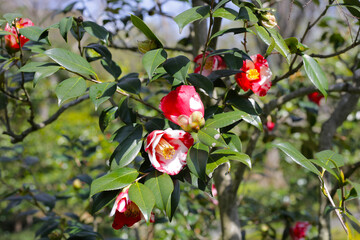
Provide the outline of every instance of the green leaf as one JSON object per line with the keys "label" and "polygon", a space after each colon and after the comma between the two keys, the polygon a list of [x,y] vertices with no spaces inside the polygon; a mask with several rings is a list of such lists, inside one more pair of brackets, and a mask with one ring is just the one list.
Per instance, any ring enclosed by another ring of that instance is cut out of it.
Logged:
{"label": "green leaf", "polygon": [[141,140],[143,130],[142,125],[138,124],[135,125],[135,128],[132,124],[130,125],[126,125],[117,130],[114,134],[115,136],[113,140],[113,141],[117,141],[119,144],[123,144],[121,143],[126,140],[128,141]]}
{"label": "green leaf", "polygon": [[191,63],[189,59],[186,57],[181,55],[176,57],[167,59],[164,63],[163,66],[167,73],[174,77],[175,78],[183,82],[185,82],[187,74],[189,68]]}
{"label": "green leaf", "polygon": [[161,42],[156,36],[144,22],[138,17],[134,15],[131,15],[131,20],[134,26],[138,28],[149,40],[152,40],[156,42],[157,48],[163,48],[163,44]]}
{"label": "green leaf", "polygon": [[227,33],[233,33],[234,35],[242,33],[248,32],[246,28],[229,28],[231,29],[227,29],[221,30],[217,32],[211,36],[210,41],[215,38],[223,35]]}
{"label": "green leaf", "polygon": [[155,199],[154,195],[150,189],[146,186],[138,182],[133,183],[130,188],[128,193],[129,195],[129,199],[135,203],[139,208],[143,215],[146,221],[147,222],[151,221],[150,220],[152,210],[155,204]]}
{"label": "green leaf", "polygon": [[228,147],[226,144],[226,143],[219,132],[215,129],[210,127],[206,127],[205,125],[205,127],[201,129],[198,133],[198,137],[200,141],[201,142],[207,146],[214,147],[223,147],[227,148]]}
{"label": "green leaf", "polygon": [[229,161],[226,157],[219,155],[210,155],[206,168],[206,174],[210,177],[208,178],[212,178],[213,173],[219,166],[223,164],[227,164],[230,170],[230,165]]}
{"label": "green leaf", "polygon": [[42,79],[50,76],[57,72],[60,68],[60,66],[55,66],[52,65],[48,66],[40,66],[34,70],[36,70],[35,76],[34,74],[33,85],[35,86],[38,82],[38,81]]}
{"label": "green leaf", "polygon": [[91,85],[89,91],[89,96],[95,106],[95,110],[97,110],[98,106],[110,98],[116,91],[116,83],[112,82],[108,82],[106,83],[102,83]]}
{"label": "green leaf", "polygon": [[93,61],[102,58],[104,58],[109,61],[112,60],[112,55],[108,48],[102,45],[95,43],[91,43],[85,47],[85,52],[87,56],[88,61]]}
{"label": "green leaf", "polygon": [[319,176],[321,175],[317,168],[304,156],[295,148],[289,143],[277,143],[273,145],[278,148],[282,151],[295,162],[306,169],[314,173]]}
{"label": "green leaf", "polygon": [[128,97],[124,97],[119,103],[119,107],[120,105],[118,112],[120,119],[126,124],[131,124],[135,122],[136,120],[136,116],[133,112],[131,108],[129,106],[129,99]]}
{"label": "green leaf", "polygon": [[106,43],[108,42],[109,34],[109,32],[103,27],[94,22],[88,21],[84,21],[83,24],[84,30],[91,35],[105,42]]}
{"label": "green leaf", "polygon": [[169,200],[174,189],[174,186],[171,177],[167,174],[166,173],[162,174],[158,171],[154,171],[154,173],[150,175],[150,178],[145,182],[145,186],[146,186],[151,190],[155,197],[155,205],[158,209],[163,210],[165,211]]}
{"label": "green leaf", "polygon": [[242,97],[237,94],[233,94],[235,95],[229,93],[227,99],[228,103],[229,102],[238,109],[251,115],[259,115],[262,113],[262,109],[261,108],[254,99],[250,98]]}
{"label": "green leaf", "polygon": [[206,77],[200,74],[196,73],[192,73],[188,75],[188,81],[194,86],[202,89],[210,96],[211,96],[214,88],[213,82]]}
{"label": "green leaf", "polygon": [[123,188],[129,185],[133,182],[135,181],[139,174],[135,169],[129,168],[119,168],[103,176],[92,181],[90,192],[90,197],[99,192],[113,190],[115,190]]}
{"label": "green leaf", "polygon": [[240,139],[239,136],[236,135],[232,133],[227,133],[222,135],[225,141],[232,151],[242,152],[242,144]]}
{"label": "green leaf", "polygon": [[288,63],[289,64],[290,64],[291,58],[291,54],[289,49],[287,45],[282,37],[279,32],[274,29],[269,29],[267,30],[271,33],[271,37],[274,39],[275,43],[275,48],[281,55],[285,57]]}
{"label": "green leaf", "polygon": [[3,15],[3,16],[9,24],[11,26],[13,21],[14,21],[15,18],[22,18],[23,16],[22,14],[18,13],[7,13]]}
{"label": "green leaf", "polygon": [[47,37],[48,35],[48,31],[36,26],[28,26],[30,27],[26,27],[19,29],[19,33],[29,39],[33,41],[40,41],[43,39],[45,40],[41,41],[49,45],[50,45],[50,43]]}
{"label": "green leaf", "polygon": [[206,168],[208,157],[209,148],[201,143],[197,143],[191,147],[188,152],[186,160],[187,161],[187,165],[190,171],[197,177],[205,181],[206,179]]}
{"label": "green leaf", "polygon": [[334,152],[330,150],[325,150],[315,154],[316,159],[321,161],[325,163],[327,165],[332,168],[338,168],[344,166],[344,160],[343,156]]}
{"label": "green leaf", "polygon": [[227,112],[214,115],[213,118],[207,120],[205,126],[206,127],[217,128],[221,128],[232,124],[243,118],[243,117],[246,113],[239,111],[229,111],[231,112]]}
{"label": "green leaf", "polygon": [[59,106],[65,101],[72,98],[78,97],[84,94],[86,90],[86,84],[85,80],[81,77],[73,77],[68,79],[67,79],[58,84],[55,90],[58,100],[58,104]]}
{"label": "green leaf", "polygon": [[53,60],[62,66],[66,69],[80,74],[84,74],[97,76],[91,66],[85,59],[80,56],[69,51],[61,48],[55,48],[45,51],[44,54],[45,54]]}
{"label": "green leaf", "polygon": [[160,48],[162,49],[157,49],[149,51],[143,56],[142,61],[144,67],[147,73],[150,80],[151,80],[154,73],[157,68],[166,60],[167,56],[167,54],[164,49]]}
{"label": "green leaf", "polygon": [[248,7],[241,7],[239,10],[239,12],[236,18],[236,20],[239,19],[247,20],[251,22],[257,22],[258,20],[258,19],[254,14],[252,10]]}
{"label": "green leaf", "polygon": [[154,118],[149,120],[145,123],[145,127],[146,131],[150,133],[155,130],[160,130],[164,129],[165,125],[165,120],[160,118]]}
{"label": "green leaf", "polygon": [[121,75],[122,71],[120,67],[117,63],[112,60],[106,58],[102,60],[101,59],[101,64],[107,72],[108,72],[113,76],[115,80],[118,80],[118,77]]}
{"label": "green leaf", "polygon": [[197,20],[203,19],[208,17],[210,12],[210,6],[199,6],[192,8],[185,11],[181,13],[174,18],[175,22],[178,24],[180,31],[181,32],[184,27],[188,24]]}
{"label": "green leaf", "polygon": [[230,8],[221,8],[217,9],[217,10],[213,12],[213,17],[216,17],[223,18],[227,19],[231,21],[234,21],[237,15],[237,12],[234,10]]}
{"label": "green leaf", "polygon": [[225,4],[231,0],[222,0],[215,6],[216,7],[212,10],[215,11],[221,7]]}
{"label": "green leaf", "polygon": [[102,132],[107,128],[111,121],[115,119],[117,113],[118,107],[114,106],[115,107],[111,107],[104,109],[100,115],[99,120],[99,126]]}
{"label": "green leaf", "polygon": [[219,149],[211,153],[211,155],[222,155],[226,157],[227,159],[241,162],[251,169],[252,166],[250,157],[247,154],[239,152],[229,149]]}
{"label": "green leaf", "polygon": [[166,213],[168,217],[170,222],[171,222],[173,215],[174,217],[175,212],[180,200],[180,185],[178,180],[176,179],[174,179],[174,189],[171,195],[171,196],[168,201],[166,208]]}
{"label": "green leaf", "polygon": [[59,27],[60,33],[65,41],[66,43],[67,41],[67,35],[70,30],[72,27],[73,21],[73,17],[65,17],[61,19],[59,23]]}
{"label": "green leaf", "polygon": [[357,193],[358,197],[360,197],[360,184],[358,183],[353,182],[348,179],[347,180],[353,187]]}
{"label": "green leaf", "polygon": [[330,166],[323,162],[316,159],[309,159],[311,162],[320,167],[324,169],[334,176],[339,182],[340,180],[339,174],[337,174]]}
{"label": "green leaf", "polygon": [[305,54],[302,57],[303,59],[305,71],[310,80],[314,85],[317,89],[319,89],[321,93],[325,96],[325,99],[327,97],[328,81],[323,71],[317,61],[315,60],[311,57]]}
{"label": "green leaf", "polygon": [[97,212],[111,203],[117,196],[119,192],[120,191],[114,190],[116,191],[106,191],[98,193],[93,196],[93,202],[91,208],[91,214],[93,215]]}
{"label": "green leaf", "polygon": [[[111,169],[121,168],[128,165],[129,164],[136,158],[141,149],[142,145],[143,142],[138,140],[125,140],[116,148],[113,154],[110,158],[111,164]],[[115,161],[112,160],[115,159]]]}
{"label": "green leaf", "polygon": [[122,89],[128,92],[136,94],[139,94],[141,89],[141,83],[138,76],[140,75],[137,73],[130,73],[126,75],[119,80],[117,85]]}

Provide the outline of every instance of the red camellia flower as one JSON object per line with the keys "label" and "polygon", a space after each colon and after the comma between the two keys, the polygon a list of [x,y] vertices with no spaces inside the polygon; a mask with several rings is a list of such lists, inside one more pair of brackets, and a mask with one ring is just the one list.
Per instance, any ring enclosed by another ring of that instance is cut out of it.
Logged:
{"label": "red camellia flower", "polygon": [[313,93],[308,94],[308,99],[313,102],[317,104],[318,105],[320,105],[320,102],[323,97],[324,99],[324,97],[321,93],[317,92],[313,92]]}
{"label": "red camellia flower", "polygon": [[266,124],[268,131],[270,131],[270,132],[274,129],[275,125],[275,123],[271,121],[268,121]]}
{"label": "red camellia flower", "polygon": [[27,41],[28,43],[29,39],[21,35],[19,39],[18,36],[17,32],[20,29],[25,27],[34,26],[33,22],[29,19],[25,18],[18,18],[20,19],[16,19],[15,21],[16,29],[15,26],[10,27],[10,26],[7,22],[5,29],[5,31],[12,33],[14,35],[6,35],[5,38],[5,44],[8,49],[12,51],[16,51],[20,49],[19,43],[20,41],[21,48]]}
{"label": "red camellia flower", "polygon": [[179,173],[183,168],[186,164],[186,158],[188,150],[193,144],[194,140],[190,134],[184,131],[180,130],[173,130],[169,128],[165,130],[156,130],[150,133],[147,138],[145,146],[145,150],[148,154],[151,162],[155,169],[159,170],[158,171],[166,173],[170,175],[175,175]]}
{"label": "red camellia flower", "polygon": [[160,104],[160,108],[163,112],[165,117],[176,124],[183,128],[185,131],[198,130],[205,124],[204,115],[204,106],[201,100],[199,95],[193,86],[183,85],[176,88],[176,90],[172,91],[167,95],[162,98]]}
{"label": "red camellia flower", "polygon": [[271,81],[272,73],[269,68],[267,61],[262,55],[258,54],[251,57],[252,61],[248,60],[243,61],[243,67],[240,69],[242,72],[235,75],[235,78],[238,84],[244,91],[248,91],[250,89],[259,96],[266,96],[267,92],[271,87]]}
{"label": "red camellia flower", "polygon": [[[211,56],[207,58],[206,57],[208,56],[210,52],[206,52],[205,55],[206,60],[201,74],[205,76],[206,76],[210,75],[212,71],[225,69],[226,67],[226,65],[224,61],[221,56]],[[201,54],[196,57],[195,57],[194,61],[197,65],[197,66],[194,71],[196,73],[200,73],[202,63],[203,55],[204,54]]]}
{"label": "red camellia flower", "polygon": [[[111,212],[109,216],[113,216],[115,213],[115,217],[112,226],[114,229],[118,230],[122,228],[125,224],[128,227],[130,227],[143,218],[143,216],[140,210],[136,204],[129,199],[128,191],[130,187],[130,185],[122,190],[116,199]],[[154,214],[152,213],[150,218],[150,222],[154,222]]]}
{"label": "red camellia flower", "polygon": [[290,233],[292,240],[304,240],[306,236],[308,229],[310,225],[308,222],[304,221],[298,221],[300,222],[296,222],[295,226],[291,228]]}

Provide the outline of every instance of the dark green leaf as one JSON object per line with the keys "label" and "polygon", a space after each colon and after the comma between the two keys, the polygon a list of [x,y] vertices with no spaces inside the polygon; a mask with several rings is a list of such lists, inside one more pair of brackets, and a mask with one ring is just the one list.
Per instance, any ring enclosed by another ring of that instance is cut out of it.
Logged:
{"label": "dark green leaf", "polygon": [[109,72],[114,78],[116,80],[118,79],[122,72],[122,71],[119,65],[112,60],[108,60],[106,57],[105,59],[101,60],[101,64],[107,72]]}
{"label": "dark green leaf", "polygon": [[114,170],[107,174],[101,177],[94,180],[93,181],[91,185],[90,196],[92,196],[97,193],[99,192],[120,189],[129,185],[134,181],[135,181],[139,174],[135,169],[129,168],[121,168]]}
{"label": "dark green leaf", "polygon": [[98,106],[110,98],[116,91],[116,83],[112,82],[107,82],[109,83],[102,83],[91,85],[89,91],[89,96],[90,98],[93,102],[95,106],[95,110],[97,110]]}
{"label": "dark green leaf", "polygon": [[144,22],[138,17],[134,15],[131,15],[131,20],[134,26],[138,28],[149,40],[152,40],[156,42],[157,48],[163,48],[163,46],[161,42],[156,36]]}
{"label": "dark green leaf", "polygon": [[174,182],[174,189],[171,195],[171,196],[168,201],[166,208],[166,213],[168,217],[170,222],[171,222],[172,218],[173,217],[180,200],[180,186],[179,181],[175,179]]}
{"label": "dark green leaf", "polygon": [[121,143],[126,140],[129,141],[140,140],[142,137],[142,132],[143,130],[141,125],[140,124],[136,124],[135,128],[133,125],[128,125],[124,126],[119,129],[114,133],[115,137],[114,137],[113,141],[117,141],[119,144],[123,144]]}
{"label": "dark green leaf", "polygon": [[73,17],[64,17],[66,18],[62,18],[59,23],[59,27],[60,33],[65,41],[66,43],[67,41],[67,35],[71,28],[73,23]]}
{"label": "dark green leaf", "polygon": [[167,54],[164,49],[160,48],[161,49],[157,49],[149,51],[143,56],[142,61],[144,67],[147,73],[150,80],[151,80],[154,73],[157,68],[166,60],[167,56]]}
{"label": "dark green leaf", "polygon": [[97,76],[96,74],[90,65],[85,59],[78,55],[67,50],[59,48],[55,48],[45,51],[44,53],[56,62],[62,66],[66,69],[80,74],[85,74]]}
{"label": "dark green leaf", "polygon": [[88,21],[84,21],[83,24],[84,30],[91,35],[107,43],[109,36],[109,32],[103,27],[94,22]]}
{"label": "dark green leaf", "polygon": [[73,77],[63,81],[57,85],[55,92],[57,96],[58,100],[58,104],[59,106],[65,101],[72,98],[78,97],[84,94],[86,90],[86,84],[85,80],[81,77]]}
{"label": "dark green leaf", "polygon": [[162,174],[157,171],[155,171],[145,183],[145,187],[146,186],[151,190],[155,197],[155,205],[158,209],[163,210],[165,211],[169,200],[174,189],[174,186],[171,178],[166,173]]}
{"label": "dark green leaf", "polygon": [[247,29],[245,28],[229,28],[231,29],[227,29],[221,30],[217,32],[211,36],[210,41],[215,38],[223,35],[227,33],[233,33],[234,35],[247,32]]}
{"label": "dark green leaf", "polygon": [[295,148],[289,143],[277,143],[273,145],[278,148],[282,151],[295,162],[301,166],[314,173],[319,176],[320,176],[320,173],[316,167],[305,157]]}
{"label": "dark green leaf", "polygon": [[120,106],[118,112],[120,119],[126,124],[131,124],[135,122],[136,120],[136,116],[133,112],[131,108],[129,106],[129,101],[127,97],[125,98],[124,98],[120,101],[119,106]]}
{"label": "dark green leaf", "polygon": [[155,130],[160,130],[164,129],[165,125],[165,120],[163,119],[158,118],[154,118],[154,119],[149,120],[145,123],[145,127],[146,131],[150,133],[151,132]]}
{"label": "dark green leaf", "polygon": [[221,7],[225,4],[231,0],[222,0],[215,6],[216,7],[212,10],[215,11]]}
{"label": "dark green leaf", "polygon": [[[274,29],[269,29],[267,30],[271,33],[271,37],[274,39],[275,43],[275,48],[281,55],[285,57],[288,63],[289,64],[290,64],[291,58],[291,54],[289,49],[287,45],[282,37],[279,32]],[[270,44],[271,46],[271,43]]]}
{"label": "dark green leaf", "polygon": [[205,181],[206,179],[206,168],[208,156],[209,148],[201,143],[197,143],[191,147],[188,152],[186,160],[187,161],[187,165],[190,171],[197,177]]}
{"label": "dark green leaf", "polygon": [[214,85],[213,87],[213,82],[211,81],[206,77],[200,74],[194,73],[190,73],[189,76],[188,81],[194,86],[198,88],[200,88],[204,90],[207,94],[211,96],[213,91]]}
{"label": "dark green leaf", "polygon": [[328,81],[323,71],[317,61],[315,60],[311,57],[305,54],[302,57],[303,59],[305,71],[310,80],[315,86],[325,97],[326,98],[327,97]]}
{"label": "dark green leaf", "polygon": [[203,127],[198,133],[198,137],[200,141],[201,142],[207,146],[214,147],[223,147],[227,148],[228,147],[225,142],[221,135],[216,129],[209,127]]}
{"label": "dark green leaf", "polygon": [[110,107],[105,109],[104,109],[100,115],[99,120],[99,126],[102,132],[107,128],[111,121],[115,119],[116,117],[118,107]]}
{"label": "dark green leaf", "polygon": [[119,192],[120,191],[116,190],[114,191],[105,191],[98,193],[93,196],[93,201],[91,210],[91,214],[93,215],[100,210],[111,203],[116,197]]}
{"label": "dark green leaf", "polygon": [[108,60],[110,60],[112,59],[112,55],[108,48],[102,45],[94,43],[92,43],[88,45],[84,48],[86,49],[85,53],[87,53],[87,50],[93,50],[98,54],[95,54],[99,56],[100,57],[96,57],[92,58],[89,54],[89,57],[92,61],[103,57]]}
{"label": "dark green leaf", "polygon": [[118,86],[122,89],[128,92],[136,94],[139,94],[141,89],[141,83],[138,76],[140,74],[136,73],[130,73],[122,77],[118,82]]}
{"label": "dark green leaf", "polygon": [[167,59],[163,64],[163,66],[167,73],[174,77],[175,78],[183,82],[185,82],[188,70],[190,66],[190,60],[186,57],[181,55],[176,57]]}
{"label": "dark green leaf", "polygon": [[[115,150],[113,154],[110,158],[111,164],[111,169],[115,169],[124,167],[131,163],[136,157],[140,151],[142,146],[143,141],[127,139],[121,143]],[[115,159],[115,161],[112,160]]]}
{"label": "dark green leaf", "polygon": [[251,115],[259,115],[262,113],[262,109],[261,108],[254,99],[250,98],[248,98],[242,97],[237,95],[239,94],[234,94],[234,95],[229,93],[226,100],[238,109]]}
{"label": "dark green leaf", "polygon": [[227,133],[222,135],[225,141],[232,151],[242,152],[242,144],[240,139],[239,136],[236,135],[232,133]]}
{"label": "dark green leaf", "polygon": [[212,178],[213,173],[219,166],[223,164],[227,164],[229,169],[230,169],[230,165],[229,161],[226,157],[219,155],[210,155],[210,158],[209,156],[207,164],[206,169],[206,174],[210,177],[208,178]]}
{"label": "dark green leaf", "polygon": [[252,166],[250,157],[247,154],[239,152],[229,149],[220,149],[210,153],[213,155],[222,155],[226,157],[227,159],[241,162],[247,166],[247,167],[251,168]]}
{"label": "dark green leaf", "polygon": [[134,182],[136,183],[132,184],[129,190],[129,199],[135,203],[138,206],[144,217],[146,222],[149,222],[150,220],[152,210],[155,204],[155,199],[154,195],[150,189],[146,186],[138,182]]}
{"label": "dark green leaf", "polygon": [[238,16],[237,15],[236,19],[240,19],[247,20],[251,22],[257,22],[258,20],[258,19],[254,14],[252,10],[248,7],[241,7],[239,11]]}
{"label": "dark green leaf", "polygon": [[199,6],[187,10],[181,13],[174,18],[175,22],[178,24],[180,31],[181,32],[184,27],[188,24],[193,22],[197,20],[203,19],[208,17],[210,12],[210,6]]}

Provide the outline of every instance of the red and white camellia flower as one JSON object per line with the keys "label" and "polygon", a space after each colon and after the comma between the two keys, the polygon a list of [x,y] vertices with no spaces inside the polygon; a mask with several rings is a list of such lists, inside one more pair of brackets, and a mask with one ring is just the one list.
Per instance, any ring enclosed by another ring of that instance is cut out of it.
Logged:
{"label": "red and white camellia flower", "polygon": [[[226,67],[226,65],[224,61],[221,56],[214,56],[206,57],[208,56],[210,52],[206,52],[205,55],[206,60],[201,73],[203,76],[207,76],[211,74],[212,71],[225,69]],[[200,73],[201,69],[202,62],[203,58],[203,54],[201,54],[196,57],[195,57],[194,61],[197,65],[194,71],[194,73]]]}
{"label": "red and white camellia flower", "polygon": [[[30,19],[26,18],[19,18],[15,20],[15,26],[9,27],[11,26],[7,23],[5,28],[4,30],[13,34],[14,35],[6,35],[5,38],[5,44],[8,49],[12,51],[16,51],[20,49],[25,43],[29,41],[29,39],[21,35],[19,39],[18,36],[18,30],[25,27],[34,26],[33,22]],[[20,47],[19,44],[19,42],[20,43]]]}
{"label": "red and white camellia flower", "polygon": [[305,240],[305,238],[309,229],[310,225],[307,221],[298,221],[300,222],[296,222],[295,226],[291,228],[290,233],[292,240]]}
{"label": "red and white camellia flower", "polygon": [[162,98],[159,106],[162,111],[165,117],[174,123],[179,125],[181,127],[186,131],[197,131],[205,124],[204,115],[204,106],[201,100],[199,95],[193,86],[183,85],[176,88],[176,90],[172,91],[167,95]]}
{"label": "red and white camellia flower", "polygon": [[320,93],[318,92],[314,92],[312,93],[311,93],[307,95],[309,100],[315,103],[319,106],[320,104],[321,99],[325,97]]}
{"label": "red and white camellia flower", "polygon": [[175,175],[179,173],[183,168],[186,164],[186,160],[188,149],[194,144],[194,140],[190,134],[184,131],[180,130],[173,130],[169,128],[165,130],[156,130],[150,133],[146,139],[145,150],[148,153],[150,161],[154,168],[161,172],[166,173],[170,175]]}
{"label": "red and white camellia flower", "polygon": [[235,78],[238,84],[244,91],[248,91],[250,89],[259,96],[266,96],[267,92],[271,87],[272,84],[271,81],[272,74],[267,61],[262,55],[258,54],[251,57],[252,61],[248,60],[243,61],[243,65],[241,69],[242,72],[235,75]]}
{"label": "red and white camellia flower", "polygon": [[[117,230],[121,229],[124,226],[130,227],[132,226],[143,218],[143,216],[140,210],[136,204],[129,199],[128,191],[131,185],[123,189],[117,197],[113,206],[110,216],[113,216],[115,213],[115,217],[113,222],[112,227]],[[151,212],[150,222],[154,222],[155,218],[154,214],[152,213]]]}

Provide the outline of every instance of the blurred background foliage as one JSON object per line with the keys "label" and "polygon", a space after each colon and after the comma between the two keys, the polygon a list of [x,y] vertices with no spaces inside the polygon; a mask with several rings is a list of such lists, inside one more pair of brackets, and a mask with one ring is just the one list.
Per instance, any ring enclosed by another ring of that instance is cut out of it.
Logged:
{"label": "blurred background foliage", "polygon": [[[13,145],[5,134],[0,136],[0,235],[2,239],[32,239],[47,236],[51,239],[57,239],[64,230],[75,234],[73,239],[100,235],[105,239],[219,239],[221,231],[218,211],[210,196],[188,185],[181,185],[181,195],[179,207],[171,223],[158,211],[156,224],[147,226],[143,221],[134,228],[116,231],[111,228],[112,218],[108,217],[111,205],[92,215],[89,188],[91,181],[107,170],[106,163],[116,147],[111,140],[112,133],[123,125],[120,121],[114,122],[103,134],[98,127],[99,113],[111,103],[105,103],[96,111],[89,99],[64,112],[54,123],[29,135],[20,143]],[[326,103],[323,99],[319,107],[305,97],[288,102],[271,114],[276,125],[274,130],[265,132],[253,155],[253,169],[245,174],[245,180],[238,191],[239,217],[248,239],[281,239],[295,221],[309,221],[312,226],[307,239],[316,239],[320,194],[318,180],[302,168],[280,157],[280,153],[269,145],[273,139],[283,139],[298,147],[306,157],[311,158],[318,149],[318,135],[322,123],[327,119],[339,97],[339,93],[331,93]],[[170,18],[191,5],[188,1],[100,1],[90,0],[59,2],[40,0],[22,1],[2,1],[1,16],[6,12],[20,12],[41,27],[47,27],[66,16],[83,17],[105,26],[113,35],[109,45],[114,61],[121,66],[122,76],[131,72],[145,74],[139,61],[142,55],[137,50],[137,40],[144,40],[141,34],[133,28],[129,19],[130,13],[134,13],[144,19],[165,45],[173,49],[175,54],[177,49],[183,50],[191,60],[191,36],[194,29],[186,28],[181,35]],[[348,13],[335,6],[308,37],[307,45],[318,52],[327,53],[347,45],[351,40],[353,24],[349,22]],[[262,1],[278,10],[276,14],[280,30],[284,37],[297,36],[305,30],[308,21],[315,18],[326,3],[322,1]],[[347,165],[358,162],[360,154],[360,103],[336,132],[334,150],[344,156]],[[67,73],[60,71],[46,81],[42,80],[31,92],[40,119],[45,118],[58,109],[55,88],[57,84]],[[356,49],[337,58],[319,59],[324,70],[336,80],[349,78],[352,74],[350,68],[360,51]],[[265,103],[308,84],[304,72],[298,72],[279,84],[261,101]],[[52,47],[61,46],[76,51],[78,42],[69,33],[67,46],[57,30],[50,30],[49,36]],[[218,42],[218,49],[239,45],[242,40],[240,36],[222,36]],[[253,35],[247,41],[252,54],[266,52],[266,47]],[[274,75],[280,75],[285,67],[279,57],[271,55],[268,60]],[[16,115],[13,124],[19,130],[25,129],[27,123],[22,120],[22,106],[14,106]],[[332,239],[345,240],[345,235],[336,219],[332,218]],[[236,128],[243,142],[247,142],[253,133],[246,124]],[[95,61],[92,65],[102,81],[113,78]],[[346,206],[359,217],[360,207],[359,197]],[[137,112],[148,116],[154,114],[140,104],[132,103]],[[148,93],[162,85],[169,84],[165,82],[152,82],[144,92]],[[155,106],[165,93],[160,92],[147,100]],[[49,222],[43,213],[51,209],[58,217]],[[97,41],[87,34],[82,41],[84,46]],[[358,171],[350,179],[358,180],[360,175]],[[224,28],[234,23],[223,22]],[[114,95],[114,102],[119,102],[120,98]]]}

